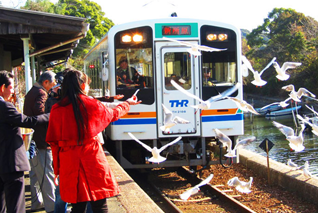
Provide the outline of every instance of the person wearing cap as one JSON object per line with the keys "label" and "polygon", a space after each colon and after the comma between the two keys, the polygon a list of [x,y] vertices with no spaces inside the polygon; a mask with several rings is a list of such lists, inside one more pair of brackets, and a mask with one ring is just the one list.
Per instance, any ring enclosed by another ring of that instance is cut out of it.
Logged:
{"label": "person wearing cap", "polygon": [[[35,128],[34,134],[32,140],[34,140],[38,151],[34,157],[30,161],[31,168],[30,175],[30,188],[32,200],[31,205],[31,210],[38,210],[44,206],[46,212],[54,212],[55,194],[54,175],[52,166],[53,160],[51,148],[45,141],[47,129],[47,126],[40,126]],[[36,82],[30,90],[25,96],[24,109],[24,113],[29,116],[35,116],[40,115],[45,113],[45,104],[48,98],[48,93],[52,87],[56,85],[55,73],[51,71],[45,71],[39,78],[38,82]]]}
{"label": "person wearing cap", "polygon": [[12,73],[2,70],[0,73],[0,196],[0,212],[12,212],[19,213],[26,212],[25,205],[25,194],[24,171],[30,171],[30,166],[29,164],[25,146],[21,134],[20,127],[33,128],[37,125],[47,125],[49,117],[49,114],[45,114],[37,116],[29,117],[23,114],[19,113],[10,100],[14,92],[14,81]]}
{"label": "person wearing cap", "polygon": [[123,56],[123,57],[120,58],[119,62],[119,66],[116,71],[116,75],[118,75],[120,81],[124,80],[123,79],[123,75],[126,74],[126,78],[129,80],[132,80],[132,76],[137,72],[135,68],[131,67],[128,66],[128,62],[127,58]]}

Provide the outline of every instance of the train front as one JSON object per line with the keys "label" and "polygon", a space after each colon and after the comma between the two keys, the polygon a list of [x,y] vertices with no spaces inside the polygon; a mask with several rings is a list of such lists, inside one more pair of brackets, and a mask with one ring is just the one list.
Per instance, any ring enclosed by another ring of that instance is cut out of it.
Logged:
{"label": "train front", "polygon": [[[117,121],[112,123],[107,129],[108,138],[107,147],[113,154],[124,168],[142,168],[163,167],[207,165],[222,162],[226,164],[233,160],[237,162],[237,157],[229,159],[222,155],[227,152],[226,148],[220,148],[220,144],[216,138],[214,129],[218,129],[231,138],[234,146],[236,137],[243,134],[243,114],[232,100],[225,98],[209,102],[205,101],[219,95],[235,86],[238,82],[242,83],[240,68],[241,43],[239,30],[230,25],[208,21],[175,18],[161,20],[143,21],[115,26],[108,34],[109,44],[108,61],[114,62],[109,64],[109,87],[111,95],[116,94],[124,94],[127,99],[138,90],[137,96],[143,103],[132,107],[129,113]],[[180,136],[182,137],[179,141],[160,150],[160,154],[165,160],[159,163],[152,162],[153,154],[149,148],[161,148]],[[242,99],[242,86],[238,86],[230,96]],[[139,142],[146,144],[147,149]],[[136,142],[131,136],[140,141]]]}

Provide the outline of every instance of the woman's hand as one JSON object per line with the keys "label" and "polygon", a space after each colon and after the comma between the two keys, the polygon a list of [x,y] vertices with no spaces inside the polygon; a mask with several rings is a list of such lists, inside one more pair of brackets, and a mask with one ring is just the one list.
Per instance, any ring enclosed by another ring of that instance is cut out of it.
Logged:
{"label": "woman's hand", "polygon": [[115,95],[113,98],[117,100],[120,99],[121,99],[125,96],[121,94],[117,94],[119,95]]}

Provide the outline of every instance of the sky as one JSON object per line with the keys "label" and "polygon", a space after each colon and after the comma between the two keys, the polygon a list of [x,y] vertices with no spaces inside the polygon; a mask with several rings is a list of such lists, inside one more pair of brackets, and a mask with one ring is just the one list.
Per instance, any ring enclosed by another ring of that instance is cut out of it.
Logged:
{"label": "sky", "polygon": [[[170,17],[171,12],[176,12],[179,18],[192,18],[210,20],[222,22],[234,25],[239,28],[251,31],[259,26],[263,24],[264,20],[275,7],[290,8],[302,13],[306,16],[310,16],[318,21],[318,13],[313,0],[268,0],[264,1],[254,0],[221,0],[217,1],[213,0],[135,0],[92,0],[101,6],[106,17],[112,20],[115,24],[119,24],[137,20],[157,18]],[[20,1],[23,6],[26,0],[0,0],[4,6],[8,6],[17,5]],[[55,3],[59,0],[51,0],[51,2]]]}

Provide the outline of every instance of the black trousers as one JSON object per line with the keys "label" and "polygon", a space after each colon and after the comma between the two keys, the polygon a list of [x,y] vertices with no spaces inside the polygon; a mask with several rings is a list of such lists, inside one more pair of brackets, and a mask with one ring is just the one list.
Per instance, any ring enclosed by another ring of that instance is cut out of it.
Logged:
{"label": "black trousers", "polygon": [[0,213],[5,213],[3,212],[12,213],[22,213],[26,212],[25,205],[25,191],[24,176],[24,172],[13,172],[15,173],[1,174],[0,175]]}
{"label": "black trousers", "polygon": [[[107,199],[105,198],[100,200],[94,201],[90,201],[91,206],[93,211],[93,213],[108,213],[107,203]],[[87,202],[81,202],[77,203],[72,203],[72,209],[71,213],[85,213],[86,211],[87,206]]]}

